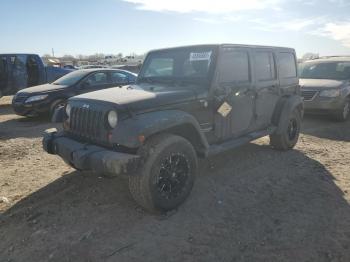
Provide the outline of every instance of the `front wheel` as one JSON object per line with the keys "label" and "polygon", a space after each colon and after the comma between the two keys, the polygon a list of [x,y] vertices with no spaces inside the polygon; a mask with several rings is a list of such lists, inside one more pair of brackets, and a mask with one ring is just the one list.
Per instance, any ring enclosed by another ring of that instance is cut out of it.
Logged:
{"label": "front wheel", "polygon": [[350,99],[347,99],[344,104],[342,108],[333,115],[333,118],[337,121],[343,122],[347,120],[349,116],[350,112]]}
{"label": "front wheel", "polygon": [[176,208],[186,200],[192,190],[197,170],[197,158],[195,150],[189,141],[179,136],[167,134],[161,134],[149,139],[141,149],[139,153],[143,162],[143,166],[141,166],[138,174],[129,178],[129,188],[132,195],[136,202],[146,209],[152,212],[160,211],[161,212],[168,211]]}
{"label": "front wheel", "polygon": [[301,126],[301,117],[299,111],[295,110],[289,115],[288,123],[284,128],[280,134],[271,134],[270,137],[270,145],[274,148],[280,150],[285,150],[292,149],[296,144],[298,140],[300,132]]}
{"label": "front wheel", "polygon": [[50,108],[50,112],[49,113],[51,118],[53,116],[56,110],[57,109],[61,107],[64,107],[66,105],[66,101],[64,100],[60,100],[62,99],[58,100],[57,100],[52,103]]}

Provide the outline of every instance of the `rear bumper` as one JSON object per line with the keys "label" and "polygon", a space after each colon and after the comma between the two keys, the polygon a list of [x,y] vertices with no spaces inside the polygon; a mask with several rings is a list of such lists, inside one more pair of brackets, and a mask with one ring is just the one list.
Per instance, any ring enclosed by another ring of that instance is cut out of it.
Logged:
{"label": "rear bumper", "polygon": [[135,175],[139,162],[139,156],[135,155],[112,151],[105,148],[93,145],[85,144],[76,141],[70,138],[66,137],[61,133],[57,133],[57,129],[50,129],[45,131],[43,139],[43,148],[47,153],[58,155],[67,163],[77,169],[112,175]]}

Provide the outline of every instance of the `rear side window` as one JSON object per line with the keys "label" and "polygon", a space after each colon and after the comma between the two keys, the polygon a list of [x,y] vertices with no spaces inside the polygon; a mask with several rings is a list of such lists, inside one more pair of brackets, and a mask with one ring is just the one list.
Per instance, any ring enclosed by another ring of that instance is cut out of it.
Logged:
{"label": "rear side window", "polygon": [[249,61],[249,57],[246,51],[232,50],[224,52],[221,58],[220,75],[220,83],[240,83],[249,82],[250,80]]}
{"label": "rear side window", "polygon": [[295,77],[297,76],[296,63],[294,54],[285,52],[279,54],[279,70],[280,78],[290,78]]}
{"label": "rear side window", "polygon": [[256,77],[258,81],[261,81],[272,80],[276,78],[275,67],[274,58],[272,53],[270,52],[256,52],[255,55],[255,63]]}

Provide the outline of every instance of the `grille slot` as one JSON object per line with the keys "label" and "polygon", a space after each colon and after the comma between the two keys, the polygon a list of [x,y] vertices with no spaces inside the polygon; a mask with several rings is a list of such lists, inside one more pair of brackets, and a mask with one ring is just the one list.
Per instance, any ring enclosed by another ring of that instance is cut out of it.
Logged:
{"label": "grille slot", "polygon": [[317,91],[307,90],[303,91],[302,92],[302,96],[304,99],[304,101],[309,101],[313,100],[313,99],[317,93]]}
{"label": "grille slot", "polygon": [[95,141],[104,141],[103,135],[104,133],[104,123],[103,112],[92,110],[88,108],[76,107],[72,107],[71,111],[70,122],[70,127],[69,132],[77,136],[87,139]]}

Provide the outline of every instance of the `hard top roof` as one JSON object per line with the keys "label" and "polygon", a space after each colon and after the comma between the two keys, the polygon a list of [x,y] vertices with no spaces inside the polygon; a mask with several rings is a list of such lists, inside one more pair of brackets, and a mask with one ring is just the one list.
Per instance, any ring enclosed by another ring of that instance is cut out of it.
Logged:
{"label": "hard top roof", "polygon": [[292,48],[284,47],[270,46],[256,45],[236,44],[225,43],[221,43],[219,44],[207,44],[191,45],[181,46],[164,48],[151,50],[150,52],[154,52],[166,50],[178,49],[196,47],[207,47],[211,48],[226,47],[232,47],[251,48],[262,48],[277,49],[281,49],[295,52],[296,51]]}

